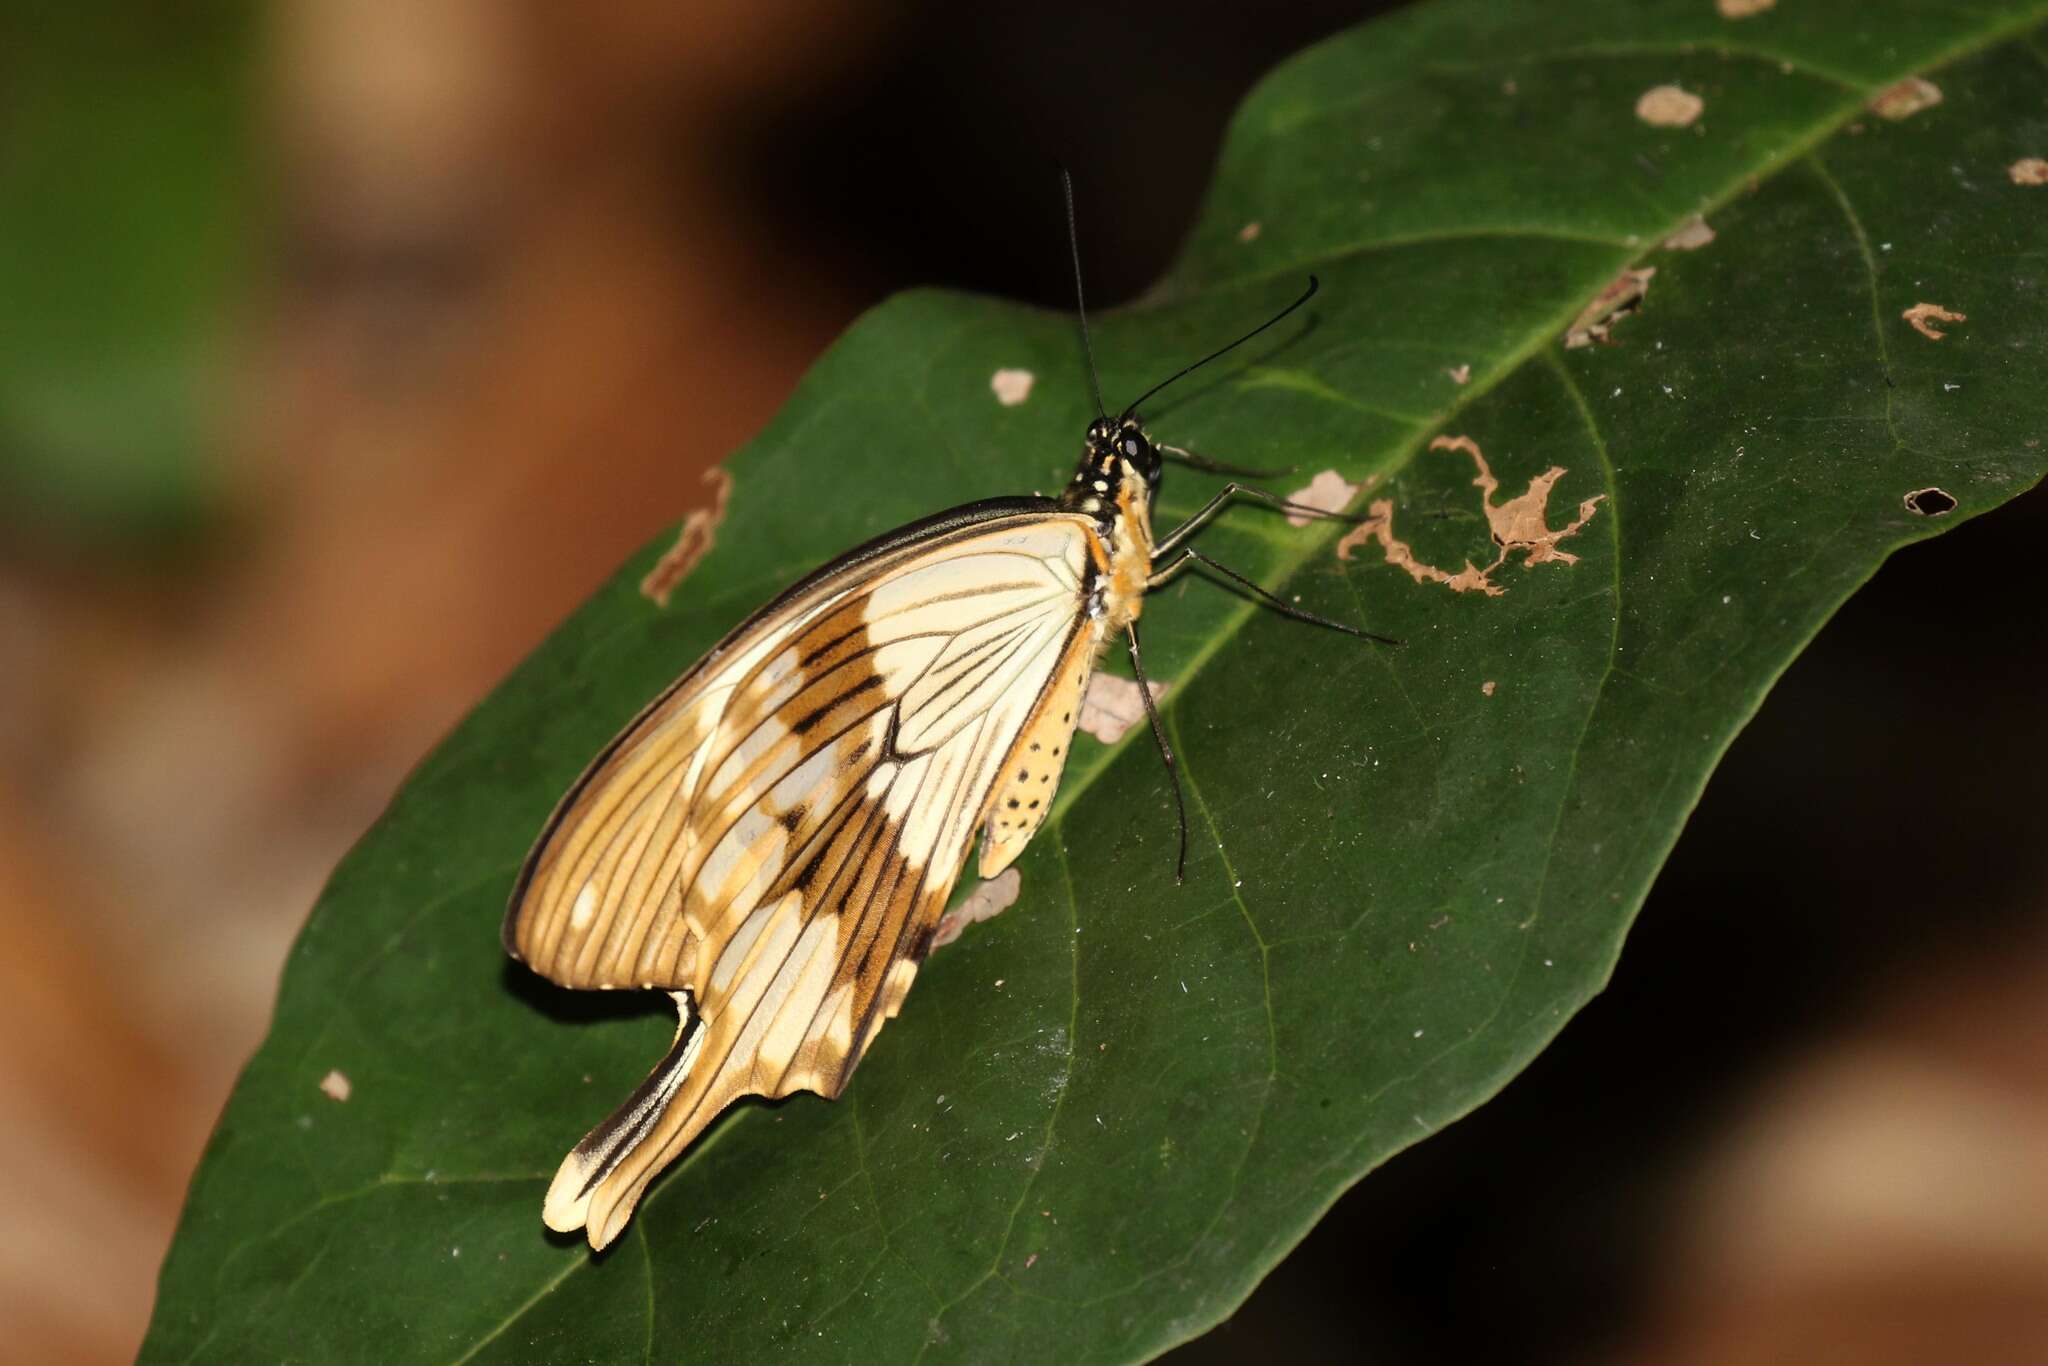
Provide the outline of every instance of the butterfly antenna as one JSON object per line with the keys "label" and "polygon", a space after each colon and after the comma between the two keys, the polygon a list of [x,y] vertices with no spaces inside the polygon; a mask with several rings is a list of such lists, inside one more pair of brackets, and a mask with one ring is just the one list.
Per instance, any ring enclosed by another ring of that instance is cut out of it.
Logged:
{"label": "butterfly antenna", "polygon": [[1086,316],[1073,187],[1070,172],[1062,165],[1060,173],[1064,197],[1075,284],[1077,312],[1092,388],[1098,411],[1098,417],[1107,419]]}
{"label": "butterfly antenna", "polygon": [[1306,290],[1295,300],[1270,319],[1226,345],[1184,368],[1148,390],[1125,409],[1120,420],[1128,419],[1142,404],[1173,383],[1248,341],[1277,324],[1305,304],[1319,291],[1319,279],[1311,274]]}

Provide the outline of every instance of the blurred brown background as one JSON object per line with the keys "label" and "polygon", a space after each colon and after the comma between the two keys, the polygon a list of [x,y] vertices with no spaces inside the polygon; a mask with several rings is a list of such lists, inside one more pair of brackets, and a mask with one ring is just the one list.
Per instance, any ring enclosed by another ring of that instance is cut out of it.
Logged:
{"label": "blurred brown background", "polygon": [[[1104,303],[1136,294],[1162,269],[1192,213],[1227,112],[1264,68],[1379,6],[1311,2],[1213,13],[1160,1],[997,10],[932,3],[370,0],[65,8],[7,0],[0,17],[0,1011],[0,1316],[15,1360],[100,1363],[133,1355],[187,1176],[241,1060],[262,1033],[281,959],[324,875],[428,745],[627,553],[707,498],[703,472],[762,425],[819,350],[864,307],[909,284],[954,284],[1059,305],[1068,291],[1051,163],[1075,167],[1092,285]],[[2042,492],[1896,559],[1798,664],[1728,760],[1649,905],[1614,986],[1505,1097],[1363,1184],[1192,1362],[1255,1359],[1725,1361],[2048,1361],[2048,850],[2040,674],[2048,643],[2033,584],[2048,510]]]}

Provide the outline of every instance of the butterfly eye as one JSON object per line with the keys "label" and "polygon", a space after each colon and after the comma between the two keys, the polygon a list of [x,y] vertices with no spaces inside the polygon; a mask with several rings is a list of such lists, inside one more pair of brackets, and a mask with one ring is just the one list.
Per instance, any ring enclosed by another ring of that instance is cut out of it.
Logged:
{"label": "butterfly eye", "polygon": [[1127,459],[1141,467],[1145,466],[1155,458],[1151,448],[1142,434],[1133,430],[1124,433],[1121,439],[1122,452]]}

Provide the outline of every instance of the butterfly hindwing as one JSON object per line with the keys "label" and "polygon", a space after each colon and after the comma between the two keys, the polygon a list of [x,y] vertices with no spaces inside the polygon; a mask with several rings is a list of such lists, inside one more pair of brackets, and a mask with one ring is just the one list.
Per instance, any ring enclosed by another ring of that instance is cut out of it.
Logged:
{"label": "butterfly hindwing", "polygon": [[1099,543],[1085,520],[1012,500],[958,524],[857,553],[814,576],[752,619],[637,719],[570,791],[529,860],[506,920],[507,947],[553,981],[575,987],[655,987],[676,993],[682,1020],[675,1047],[637,1092],[568,1156],[549,1193],[544,1216],[558,1230],[584,1226],[600,1248],[623,1224],[648,1182],[735,1098],[808,1089],[837,1096],[881,1023],[899,1008],[1008,759],[1069,687],[1076,655],[1091,663],[1096,628],[1087,613],[1088,583],[1101,562]]}
{"label": "butterfly hindwing", "polygon": [[1002,771],[987,814],[978,874],[983,880],[997,876],[1020,855],[1049,812],[1065,766],[1087,686],[1101,644],[1100,623],[1090,622],[1087,629],[1077,634],[1033,716],[1019,736]]}

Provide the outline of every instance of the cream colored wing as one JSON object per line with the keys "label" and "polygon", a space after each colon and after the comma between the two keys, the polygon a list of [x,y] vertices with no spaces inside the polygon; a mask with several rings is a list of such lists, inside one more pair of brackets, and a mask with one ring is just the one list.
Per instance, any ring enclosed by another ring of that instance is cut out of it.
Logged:
{"label": "cream colored wing", "polygon": [[616,1237],[648,1183],[733,1099],[808,1089],[836,1097],[881,1022],[899,1009],[1007,759],[1091,622],[1086,610],[1100,545],[1083,519],[1034,508],[925,534],[823,572],[759,614],[629,727],[566,797],[530,858],[506,919],[507,948],[554,981],[572,987],[657,987],[674,993],[683,1018],[672,1051],[625,1104],[568,1155],[549,1192],[543,1218],[560,1231],[584,1226],[596,1248]]}

